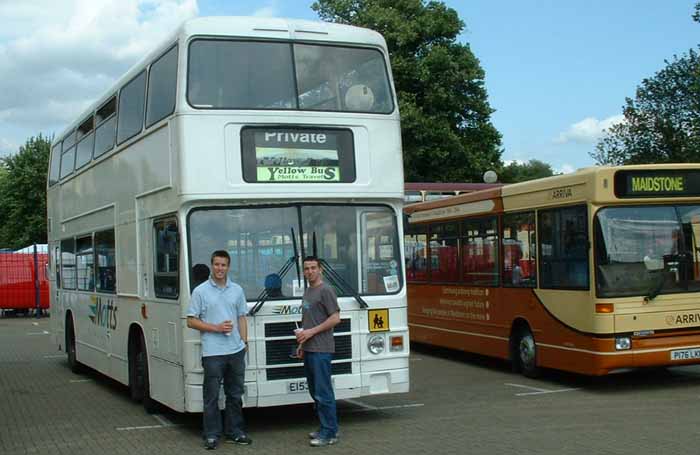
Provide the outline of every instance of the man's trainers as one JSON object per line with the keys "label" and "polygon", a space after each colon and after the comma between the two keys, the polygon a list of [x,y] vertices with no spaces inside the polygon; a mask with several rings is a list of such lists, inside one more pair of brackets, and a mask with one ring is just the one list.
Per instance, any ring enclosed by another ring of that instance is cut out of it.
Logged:
{"label": "man's trainers", "polygon": [[213,438],[207,438],[205,441],[204,448],[207,450],[215,450],[217,447],[217,439]]}
{"label": "man's trainers", "polygon": [[252,439],[246,435],[244,434],[235,437],[229,436],[227,436],[226,441],[228,443],[232,443],[242,445],[249,445],[252,443]]}
{"label": "man's trainers", "polygon": [[325,439],[319,438],[315,438],[310,440],[310,446],[315,447],[320,447],[332,445],[336,444],[338,441],[337,437],[333,437]]}
{"label": "man's trainers", "polygon": [[[320,435],[319,431],[315,431],[308,433],[308,435],[309,439],[320,439]],[[339,432],[338,432],[335,437],[336,441],[339,437]]]}

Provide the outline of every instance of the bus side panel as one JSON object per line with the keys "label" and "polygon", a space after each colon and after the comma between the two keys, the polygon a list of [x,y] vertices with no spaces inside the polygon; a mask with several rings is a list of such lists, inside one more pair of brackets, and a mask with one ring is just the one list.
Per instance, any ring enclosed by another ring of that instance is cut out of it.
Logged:
{"label": "bus side panel", "polygon": [[515,320],[520,320],[528,324],[538,346],[538,366],[588,374],[603,374],[615,365],[615,359],[606,353],[614,353],[614,341],[612,337],[598,338],[593,335],[573,330],[551,315],[531,288],[492,288],[418,284],[413,283],[408,286],[410,336],[413,341],[506,359],[510,357],[509,348]]}

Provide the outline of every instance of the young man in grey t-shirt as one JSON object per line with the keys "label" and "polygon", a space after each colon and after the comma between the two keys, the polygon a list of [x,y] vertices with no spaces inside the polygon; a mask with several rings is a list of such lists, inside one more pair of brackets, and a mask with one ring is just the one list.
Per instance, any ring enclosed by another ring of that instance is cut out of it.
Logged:
{"label": "young man in grey t-shirt", "polygon": [[331,362],[335,348],[333,333],[333,328],[340,322],[339,307],[334,289],[322,281],[322,269],[318,258],[308,255],[303,262],[304,275],[309,284],[304,293],[302,305],[302,330],[298,331],[296,336],[299,346],[297,354],[304,359],[304,367],[310,394],[315,402],[320,424],[319,430],[309,434],[311,446],[324,446],[336,443],[338,430],[335,399],[331,377]]}

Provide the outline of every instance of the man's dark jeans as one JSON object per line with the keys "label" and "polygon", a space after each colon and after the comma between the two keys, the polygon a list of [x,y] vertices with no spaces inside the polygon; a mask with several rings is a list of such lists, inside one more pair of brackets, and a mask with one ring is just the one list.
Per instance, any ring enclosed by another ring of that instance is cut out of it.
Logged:
{"label": "man's dark jeans", "polygon": [[237,353],[228,355],[202,357],[202,363],[204,371],[203,394],[203,434],[205,438],[219,438],[222,434],[222,426],[221,413],[218,405],[220,385],[223,380],[226,399],[225,404],[223,432],[229,436],[235,437],[245,434],[242,410],[242,396],[244,392],[245,358],[245,349]]}
{"label": "man's dark jeans", "polygon": [[310,393],[315,402],[320,423],[319,436],[322,440],[337,437],[338,425],[336,411],[336,404],[331,377],[331,362],[333,354],[329,353],[308,352],[304,352],[304,364],[305,372]]}

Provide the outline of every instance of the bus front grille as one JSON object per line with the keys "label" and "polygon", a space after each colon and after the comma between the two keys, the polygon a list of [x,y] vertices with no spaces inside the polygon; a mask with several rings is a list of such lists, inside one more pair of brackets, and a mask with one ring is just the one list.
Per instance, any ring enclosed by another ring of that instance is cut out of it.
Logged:
{"label": "bus front grille", "polygon": [[[294,357],[297,345],[295,338],[287,338],[283,339],[265,339],[267,380],[274,380],[300,378],[305,376],[302,361]],[[333,356],[332,375],[352,373],[352,337],[350,333],[350,319],[343,319],[334,330],[335,352]],[[295,322],[265,323],[265,334],[266,338],[278,336],[289,336],[295,327]]]}

